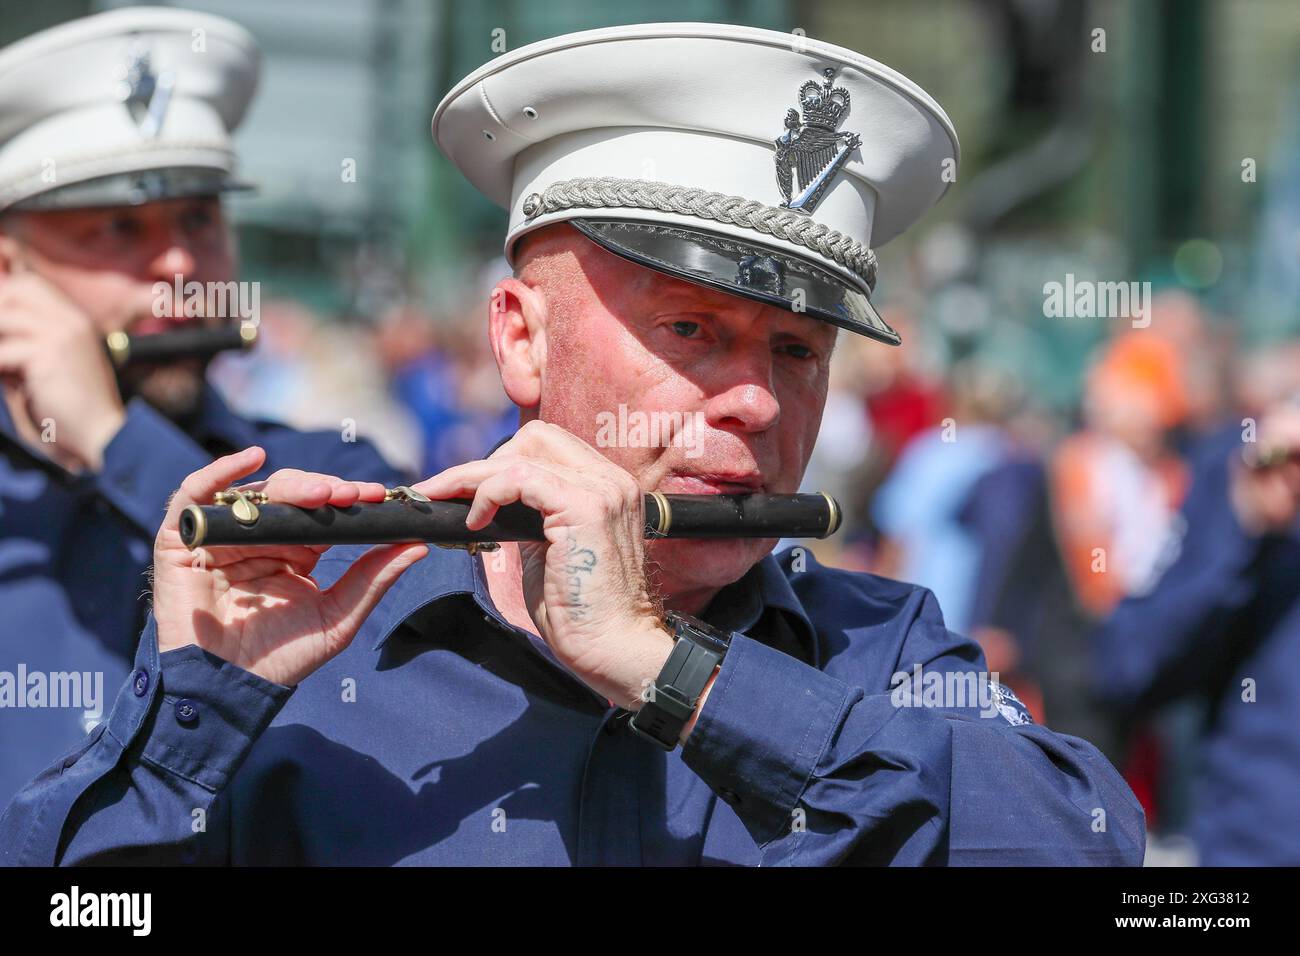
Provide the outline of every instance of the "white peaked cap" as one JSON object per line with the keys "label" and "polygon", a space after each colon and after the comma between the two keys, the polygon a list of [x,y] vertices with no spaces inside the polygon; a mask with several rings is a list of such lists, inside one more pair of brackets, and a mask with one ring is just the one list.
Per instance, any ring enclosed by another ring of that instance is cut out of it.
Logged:
{"label": "white peaked cap", "polygon": [[509,211],[507,259],[521,235],[555,222],[567,221],[612,252],[667,274],[799,311],[894,345],[900,340],[870,304],[876,266],[873,250],[909,227],[939,200],[955,177],[960,148],[951,122],[940,106],[914,83],[886,66],[846,49],[793,34],[716,24],[667,23],[594,30],[553,38],[501,55],[462,80],[444,97],[433,117],[433,137],[441,150],[483,194]]}
{"label": "white peaked cap", "polygon": [[67,208],[129,204],[188,195],[210,194],[241,186],[233,180],[235,156],[230,136],[243,119],[258,82],[261,55],[251,34],[224,18],[173,8],[123,8],[65,23],[14,43],[0,51],[0,208]]}

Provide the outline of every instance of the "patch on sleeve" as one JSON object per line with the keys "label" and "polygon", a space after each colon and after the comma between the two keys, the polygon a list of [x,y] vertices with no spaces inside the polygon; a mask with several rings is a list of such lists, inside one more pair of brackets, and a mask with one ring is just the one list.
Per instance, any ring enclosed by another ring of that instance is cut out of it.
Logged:
{"label": "patch on sleeve", "polygon": [[1034,724],[1033,719],[1025,705],[1009,687],[990,680],[989,685],[993,702],[1001,716],[1009,723],[1013,725]]}

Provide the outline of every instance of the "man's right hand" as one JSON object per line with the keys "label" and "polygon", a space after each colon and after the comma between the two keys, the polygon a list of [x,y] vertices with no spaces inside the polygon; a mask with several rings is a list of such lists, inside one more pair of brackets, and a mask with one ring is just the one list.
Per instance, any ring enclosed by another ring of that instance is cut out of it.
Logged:
{"label": "man's right hand", "polygon": [[[172,500],[154,547],[154,610],[160,652],[194,644],[229,662],[279,684],[294,686],[345,648],[383,595],[403,572],[428,553],[426,544],[377,546],[355,561],[335,584],[323,591],[310,576],[326,546],[210,547],[199,560],[182,543],[178,529],[180,515],[189,504],[210,504],[216,491],[225,490],[263,465],[265,452],[255,446],[220,459],[187,477]],[[384,486],[288,469],[275,472],[267,481],[245,487],[266,492],[270,501],[311,508],[329,505],[341,507],[384,500]]]}
{"label": "man's right hand", "polygon": [[102,467],[104,450],[125,421],[125,410],[102,334],[97,330],[88,315],[42,275],[29,270],[7,277],[0,284],[0,374],[17,384],[34,428],[44,430],[46,421],[54,423],[54,438],[60,449],[86,469],[97,471]]}

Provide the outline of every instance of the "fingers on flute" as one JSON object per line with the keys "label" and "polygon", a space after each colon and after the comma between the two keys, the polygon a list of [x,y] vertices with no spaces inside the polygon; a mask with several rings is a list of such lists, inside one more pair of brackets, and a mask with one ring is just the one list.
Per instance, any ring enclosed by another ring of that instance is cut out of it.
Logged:
{"label": "fingers on flute", "polygon": [[308,508],[322,507],[328,505],[345,507],[355,503],[360,497],[353,484],[331,476],[294,469],[283,469],[274,473],[267,481],[262,489],[270,501]]}
{"label": "fingers on flute", "polygon": [[372,502],[383,501],[388,490],[377,481],[349,481],[344,478],[304,471],[293,468],[285,468],[271,476],[260,490],[265,491],[271,500],[306,508],[318,508],[328,505],[338,508],[346,508],[360,501]]}
{"label": "fingers on flute", "polygon": [[217,459],[208,465],[187,476],[171,499],[165,525],[173,528],[177,525],[179,513],[192,504],[211,504],[214,493],[229,487],[243,477],[258,470],[265,460],[265,451],[259,446],[251,446],[238,452]]}
{"label": "fingers on flute", "polygon": [[237,584],[252,580],[265,579],[277,574],[293,574],[306,576],[310,569],[304,571],[291,560],[263,557],[259,557],[236,562],[225,566],[212,569],[220,579],[224,579],[229,584]]}
{"label": "fingers on flute", "polygon": [[481,481],[505,467],[500,458],[483,460],[470,462],[447,469],[412,486],[414,490],[436,499],[456,497],[472,492]]}
{"label": "fingers on flute", "polygon": [[387,490],[383,484],[378,482],[353,482],[359,493],[359,500],[367,502],[380,502],[384,500],[387,492]]}
{"label": "fingers on flute", "polygon": [[202,558],[191,563],[198,569],[220,569],[229,568],[241,563],[262,559],[271,559],[286,564],[296,573],[303,575],[311,574],[321,555],[329,546],[325,545],[305,546],[262,546],[255,548],[218,546],[200,549],[203,554]]}
{"label": "fingers on flute", "polygon": [[301,507],[319,507],[328,503],[332,492],[331,484],[319,476],[296,469],[280,469],[269,477],[261,490],[265,493],[270,501],[295,505]]}
{"label": "fingers on flute", "polygon": [[492,521],[500,507],[519,501],[544,514],[551,514],[564,508],[565,497],[562,491],[566,482],[563,476],[536,464],[517,463],[483,480],[474,491],[472,503],[466,518],[466,526],[473,530],[481,529]]}

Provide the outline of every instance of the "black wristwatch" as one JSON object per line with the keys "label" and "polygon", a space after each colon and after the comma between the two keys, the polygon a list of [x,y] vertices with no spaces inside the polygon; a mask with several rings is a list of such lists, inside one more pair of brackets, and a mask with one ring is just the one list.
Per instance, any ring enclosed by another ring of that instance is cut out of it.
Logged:
{"label": "black wristwatch", "polygon": [[649,740],[670,751],[677,746],[682,729],[692,716],[701,694],[729,648],[730,634],[689,615],[670,612],[665,616],[665,622],[677,642],[642,706],[633,716],[628,725],[634,733]]}

